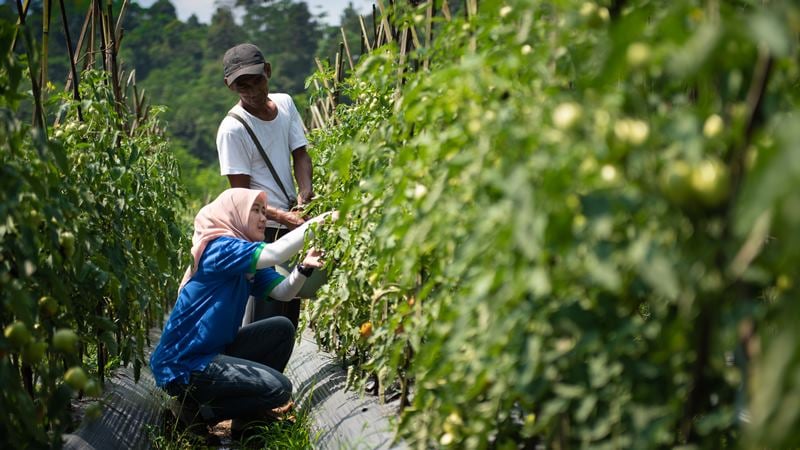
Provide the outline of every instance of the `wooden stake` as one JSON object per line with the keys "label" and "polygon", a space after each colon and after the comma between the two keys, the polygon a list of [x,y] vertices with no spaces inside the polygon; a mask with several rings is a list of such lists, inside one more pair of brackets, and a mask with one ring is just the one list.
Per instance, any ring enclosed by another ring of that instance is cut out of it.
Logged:
{"label": "wooden stake", "polygon": [[123,0],[118,17],[117,18],[115,29],[116,47],[117,53],[123,37],[124,29],[122,28],[122,24],[125,16],[127,13],[129,2],[128,0]]}
{"label": "wooden stake", "polygon": [[[425,47],[427,51],[430,51],[432,39],[432,24],[434,7],[434,0],[430,0],[426,9],[425,43]],[[427,54],[423,61],[423,70],[427,71],[429,67],[430,58]]]}
{"label": "wooden stake", "polygon": [[41,59],[40,76],[40,85],[42,88],[42,96],[46,90],[47,80],[48,49],[50,29],[51,9],[51,0],[43,0],[42,41]]}
{"label": "wooden stake", "polygon": [[[81,56],[81,51],[86,33],[93,15],[93,10],[91,7],[88,12],[84,21],[74,53],[72,57],[72,62],[76,67]],[[78,79],[77,74],[80,73],[76,71],[76,74],[74,75],[70,72],[65,86],[65,90],[69,90],[73,83],[73,79]],[[75,83],[76,87],[79,83]]]}
{"label": "wooden stake", "polygon": [[388,16],[384,7],[381,0],[376,0],[376,3],[381,13],[381,23],[383,26],[384,33],[386,37],[386,43],[392,43],[394,39],[392,35],[391,26],[388,20]]}
{"label": "wooden stake", "polygon": [[[26,13],[20,1],[21,0],[17,0],[18,20],[17,30],[22,30],[25,41],[26,52],[28,59],[28,66],[34,100],[33,126],[40,129],[46,141],[47,140],[43,106],[41,100],[41,91],[36,70],[33,49],[34,44],[29,34],[25,32],[25,17]],[[37,149],[41,148],[37,145]],[[42,151],[39,150],[41,156]]]}
{"label": "wooden stake", "polygon": [[20,15],[22,19],[18,18],[17,23],[17,27],[15,29],[10,48],[9,53],[14,51],[19,31],[19,26],[22,24],[20,20],[24,21],[24,17],[26,17],[30,4],[30,0],[25,1],[24,5],[21,5],[19,0],[17,2],[18,14],[20,10],[21,11]]}
{"label": "wooden stake", "polygon": [[[65,11],[64,0],[59,0],[62,21],[67,47],[70,64],[70,73],[66,84],[69,84],[71,79],[79,80],[76,66],[75,53],[73,50],[71,36],[69,31],[67,15]],[[77,104],[78,121],[83,122],[82,110],[80,103],[80,95],[77,81],[73,86],[73,100],[75,100]]]}
{"label": "wooden stake", "polygon": [[340,27],[341,32],[343,40],[342,42],[346,53],[348,64],[349,62],[349,67],[351,71],[354,70],[354,65],[351,53],[349,47],[344,27]]}
{"label": "wooden stake", "polygon": [[[359,23],[361,28],[362,38],[362,45],[366,48],[366,53],[370,53],[372,50],[371,44],[369,40],[369,36],[367,33],[365,24],[363,16],[359,16]],[[362,52],[363,54],[363,49]]]}

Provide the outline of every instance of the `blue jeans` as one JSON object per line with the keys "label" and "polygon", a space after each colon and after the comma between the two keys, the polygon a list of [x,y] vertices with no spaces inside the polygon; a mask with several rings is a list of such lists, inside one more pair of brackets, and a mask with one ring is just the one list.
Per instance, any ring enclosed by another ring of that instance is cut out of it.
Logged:
{"label": "blue jeans", "polygon": [[184,409],[200,408],[195,415],[199,415],[205,423],[214,423],[224,420],[258,418],[263,412],[285,404],[291,399],[292,384],[282,373],[293,350],[295,329],[290,320],[284,317],[273,317],[254,322],[241,328],[233,342],[227,346],[224,354],[217,355],[203,371],[191,372],[189,385],[169,384],[166,389],[169,394],[181,397]]}

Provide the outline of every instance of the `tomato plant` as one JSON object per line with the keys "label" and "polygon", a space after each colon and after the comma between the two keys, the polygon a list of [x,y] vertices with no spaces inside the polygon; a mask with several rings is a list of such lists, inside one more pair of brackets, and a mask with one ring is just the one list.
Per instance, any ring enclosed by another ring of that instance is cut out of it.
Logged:
{"label": "tomato plant", "polygon": [[[799,423],[782,392],[797,393],[798,351],[794,348],[797,286],[800,169],[797,150],[800,9],[790,2],[609,2],[520,2],[480,1],[478,12],[435,18],[433,42],[404,55],[396,39],[366,55],[340,87],[352,102],[337,105],[334,123],[312,134],[320,209],[340,209],[343,219],[319,238],[334,260],[332,273],[309,314],[319,340],[384,387],[410,385],[400,424],[400,433],[418,447],[491,448],[590,446],[645,448],[690,444],[711,448],[731,447],[740,441],[754,445],[791,446],[800,442]],[[396,4],[390,15],[398,31],[418,26],[428,2],[415,6]],[[362,323],[372,324],[368,338],[359,330]]]}
{"label": "tomato plant", "polygon": [[[0,340],[0,407],[4,413],[0,423],[0,447],[60,448],[62,434],[73,427],[69,404],[74,395],[100,395],[103,377],[118,364],[132,364],[137,374],[145,362],[149,328],[160,323],[177,288],[179,266],[184,265],[179,248],[186,248],[186,223],[182,213],[183,191],[179,184],[177,165],[160,130],[156,109],[145,118],[135,116],[116,102],[107,73],[91,70],[82,73],[79,102],[66,95],[53,93],[45,106],[59,112],[61,121],[45,131],[22,122],[20,105],[31,100],[22,85],[27,64],[12,52],[0,58],[0,115],[0,158],[3,168],[0,195],[0,323],[5,333]],[[13,29],[0,22],[0,40],[4,49],[10,48]]]}

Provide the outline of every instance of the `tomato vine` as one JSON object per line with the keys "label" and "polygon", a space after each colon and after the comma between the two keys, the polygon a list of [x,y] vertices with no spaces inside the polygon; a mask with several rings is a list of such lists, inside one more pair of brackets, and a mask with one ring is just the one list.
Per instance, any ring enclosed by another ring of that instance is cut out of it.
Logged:
{"label": "tomato vine", "polygon": [[[400,433],[418,447],[511,448],[528,445],[648,448],[689,444],[718,448],[740,441],[761,445],[796,445],[800,436],[780,392],[796,392],[797,351],[784,344],[798,336],[788,318],[797,312],[798,203],[797,122],[798,99],[798,7],[788,2],[612,2],[519,2],[481,1],[478,13],[435,18],[433,42],[405,56],[396,40],[374,50],[342,84],[347,98],[335,111],[335,122],[312,134],[320,209],[340,209],[343,220],[320,238],[335,260],[330,279],[309,315],[318,337],[359,373],[377,378],[382,389],[400,384],[408,402],[400,422]],[[422,27],[427,1],[416,7],[397,3],[389,15],[398,30]],[[313,78],[329,80],[333,74],[319,71]]]}

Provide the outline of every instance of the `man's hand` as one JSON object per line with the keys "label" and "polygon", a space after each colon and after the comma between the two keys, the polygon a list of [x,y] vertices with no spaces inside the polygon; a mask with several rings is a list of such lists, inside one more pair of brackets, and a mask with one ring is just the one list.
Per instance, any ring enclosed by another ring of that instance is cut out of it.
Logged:
{"label": "man's hand", "polygon": [[297,202],[297,206],[301,206],[305,205],[309,203],[313,200],[314,196],[314,192],[310,188],[307,190],[302,190],[298,193]]}
{"label": "man's hand", "polygon": [[294,173],[299,192],[297,200],[298,205],[308,204],[314,198],[312,183],[312,175],[313,171],[311,158],[307,151],[306,147],[304,146],[292,150],[292,154]]}

